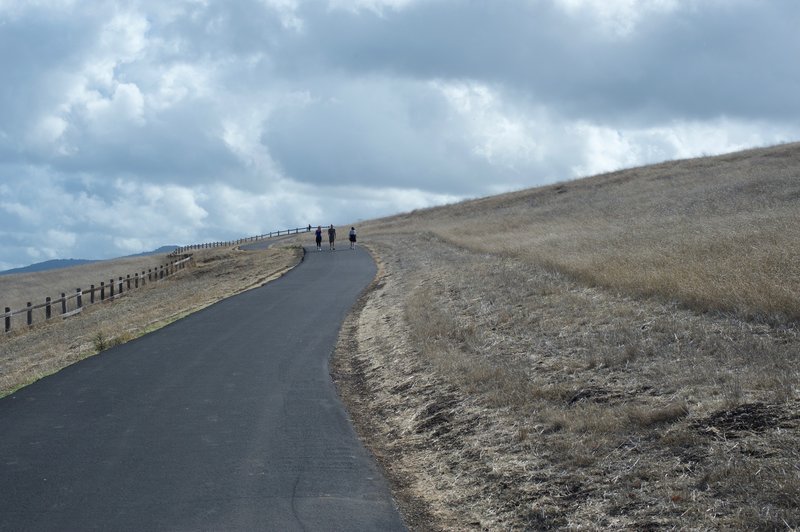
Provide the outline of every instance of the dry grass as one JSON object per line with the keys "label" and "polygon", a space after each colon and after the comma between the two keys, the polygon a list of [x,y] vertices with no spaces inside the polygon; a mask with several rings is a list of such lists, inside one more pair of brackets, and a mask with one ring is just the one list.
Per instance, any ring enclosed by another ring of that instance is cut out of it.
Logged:
{"label": "dry grass", "polygon": [[800,451],[796,445],[800,420],[799,244],[800,144],[709,159],[676,162],[376,221],[361,228],[361,235],[382,262],[382,276],[344,330],[336,363],[336,377],[363,435],[387,469],[414,529],[678,528],[683,529],[779,529],[800,527]]}
{"label": "dry grass", "polygon": [[704,159],[673,162],[607,174],[573,182],[493,197],[382,220],[362,229],[362,233],[431,231],[445,240],[474,251],[515,257],[568,275],[586,285],[598,285],[637,296],[659,296],[701,310],[724,310],[743,316],[784,322],[800,320],[800,177],[800,144],[788,145]]}
{"label": "dry grass", "polygon": [[[148,283],[144,288],[124,293],[123,297],[86,307],[83,313],[65,320],[59,318],[31,327],[15,327],[10,334],[0,337],[0,397],[14,390],[86,357],[118,344],[126,342],[231,295],[262,284],[293,267],[300,260],[301,250],[295,247],[275,247],[265,251],[245,252],[224,248],[196,251],[195,266],[159,282]],[[53,286],[69,273],[63,272],[46,272],[30,275],[41,280],[35,286]],[[97,271],[89,271],[91,279]]]}

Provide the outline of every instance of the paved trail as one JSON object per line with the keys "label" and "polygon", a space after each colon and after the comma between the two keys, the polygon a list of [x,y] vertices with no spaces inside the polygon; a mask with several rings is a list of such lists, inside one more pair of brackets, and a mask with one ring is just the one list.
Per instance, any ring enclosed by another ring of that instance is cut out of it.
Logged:
{"label": "paved trail", "polygon": [[156,332],[83,361],[0,400],[0,530],[400,530],[404,528],[381,474],[357,439],[328,374],[328,361],[344,316],[376,270],[366,251],[344,249],[333,252],[309,251],[304,263],[276,282],[219,303]]}

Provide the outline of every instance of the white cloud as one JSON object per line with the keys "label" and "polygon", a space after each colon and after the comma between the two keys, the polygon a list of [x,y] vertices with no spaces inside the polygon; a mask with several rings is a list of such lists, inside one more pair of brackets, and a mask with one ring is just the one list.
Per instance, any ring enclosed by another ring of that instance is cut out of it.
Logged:
{"label": "white cloud", "polygon": [[84,81],[84,90],[89,91],[93,90],[103,92],[112,91],[118,82],[117,71],[121,65],[129,64],[142,58],[148,44],[146,34],[149,26],[145,16],[132,12],[113,14],[111,19],[99,28],[91,48],[87,51],[80,74]]}
{"label": "white cloud", "polygon": [[120,12],[112,17],[110,21],[104,25],[100,33],[98,45],[101,52],[113,58],[116,63],[123,63],[135,61],[146,48],[147,40],[146,34],[149,28],[146,17],[139,13],[131,12]]}
{"label": "white cloud", "polygon": [[527,0],[500,2],[461,0],[243,0],[239,2],[111,0],[91,5],[64,0],[0,1],[0,226],[0,265],[18,265],[34,256],[102,257],[176,244],[236,237],[290,226],[351,221],[666,159],[717,153],[800,138],[800,72],[790,51],[800,47],[800,36],[792,23],[800,14],[800,4],[789,0],[707,0]]}
{"label": "white cloud", "polygon": [[463,129],[472,139],[474,153],[485,159],[489,164],[510,169],[527,169],[534,162],[542,157],[536,137],[542,133],[537,130],[532,114],[533,110],[516,108],[504,100],[501,94],[484,84],[473,82],[450,82],[436,81],[431,85],[441,91],[455,112],[464,120]]}
{"label": "white cloud", "polygon": [[183,234],[191,234],[203,226],[208,213],[200,204],[209,200],[207,195],[201,190],[172,185],[161,186],[120,179],[111,184],[112,195],[110,200],[84,194],[72,199],[81,205],[83,222],[94,227],[107,227],[114,233],[127,238],[137,237],[143,241],[151,243],[172,233]]}
{"label": "white cloud", "polygon": [[68,11],[74,8],[78,0],[26,0],[22,1],[18,0],[0,0],[0,14],[12,20],[21,16],[26,12],[33,9],[44,9],[50,11]]}
{"label": "white cloud", "polygon": [[568,133],[574,135],[582,141],[584,149],[580,151],[582,164],[572,166],[572,171],[575,176],[584,176],[628,167],[634,165],[639,155],[634,151],[636,147],[632,143],[630,139],[617,130],[585,123],[578,123],[568,128]]}
{"label": "white cloud", "polygon": [[279,15],[282,24],[284,28],[296,31],[301,31],[305,28],[302,20],[296,13],[300,3],[300,0],[261,0],[266,5],[275,10]]}
{"label": "white cloud", "polygon": [[145,95],[146,104],[158,112],[174,106],[187,99],[207,98],[212,94],[211,77],[211,69],[205,66],[181,63],[168,66],[160,75],[155,90]]}
{"label": "white cloud", "polygon": [[59,116],[47,115],[42,117],[34,124],[33,129],[29,132],[28,141],[34,146],[39,146],[47,150],[51,150],[55,153],[64,154],[66,150],[61,140],[63,135],[67,128],[68,124],[66,120]]}
{"label": "white cloud", "polygon": [[367,10],[379,15],[384,15],[387,10],[392,11],[398,11],[424,0],[328,0],[329,9],[336,9],[345,10],[357,13],[362,10]]}
{"label": "white cloud", "polygon": [[144,98],[138,87],[132,83],[120,83],[114,89],[110,98],[105,98],[95,92],[95,99],[86,103],[88,118],[100,135],[115,131],[125,130],[128,125],[144,125]]}
{"label": "white cloud", "polygon": [[0,209],[4,210],[7,213],[15,216],[25,223],[33,223],[38,222],[41,218],[40,212],[32,205],[23,205],[22,203],[15,201],[2,201],[0,204]]}
{"label": "white cloud", "polygon": [[668,160],[721,154],[753,147],[771,145],[800,139],[800,126],[771,126],[767,124],[733,120],[723,118],[709,122],[677,122],[645,128],[617,129],[581,121],[567,127],[567,134],[577,139],[579,160],[571,169],[573,177],[579,177]]}
{"label": "white cloud", "polygon": [[119,238],[115,240],[116,247],[123,254],[135,254],[143,251],[147,249],[147,246],[144,240],[137,238]]}
{"label": "white cloud", "polygon": [[52,244],[50,247],[54,249],[63,249],[73,247],[77,240],[77,234],[73,232],[51,229],[46,232],[46,239]]}
{"label": "white cloud", "polygon": [[679,8],[694,3],[694,0],[576,0],[555,0],[556,4],[572,16],[583,16],[588,15],[599,23],[600,27],[608,34],[618,37],[625,37],[635,31],[640,21],[650,16],[666,14]]}
{"label": "white cloud", "polygon": [[[25,257],[31,261],[40,261],[55,258],[57,257],[57,252],[51,249],[47,250],[43,248],[30,246],[25,248],[24,249]],[[12,267],[22,266],[24,264],[14,264]]]}
{"label": "white cloud", "polygon": [[[467,196],[448,194],[435,194],[419,189],[403,189],[399,188],[375,189],[364,187],[358,187],[354,189],[347,189],[346,192],[352,196],[355,206],[364,205],[368,208],[353,209],[354,214],[357,213],[358,218],[369,218],[381,216],[388,212],[400,212],[431,207],[438,205],[457,202],[467,198]],[[346,221],[346,218],[338,220]]]}

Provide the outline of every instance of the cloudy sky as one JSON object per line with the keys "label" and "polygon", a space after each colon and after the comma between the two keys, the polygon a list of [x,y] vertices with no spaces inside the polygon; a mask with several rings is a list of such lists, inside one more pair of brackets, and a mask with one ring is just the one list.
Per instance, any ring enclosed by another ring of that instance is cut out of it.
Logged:
{"label": "cloudy sky", "polygon": [[308,224],[344,223],[648,163],[800,140],[800,2],[793,0],[173,0],[0,0],[0,270],[54,258],[108,258],[175,244],[222,240]]}

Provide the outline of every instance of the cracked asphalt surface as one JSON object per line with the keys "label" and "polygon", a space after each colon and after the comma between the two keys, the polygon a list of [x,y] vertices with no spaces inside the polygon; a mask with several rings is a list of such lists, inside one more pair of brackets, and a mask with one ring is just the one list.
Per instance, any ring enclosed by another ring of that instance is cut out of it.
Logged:
{"label": "cracked asphalt surface", "polygon": [[66,368],[0,400],[0,530],[405,530],[380,469],[358,440],[329,375],[328,364],[343,318],[375,274],[375,264],[363,249],[316,252],[311,245],[302,264],[277,281],[223,301],[157,331]]}

